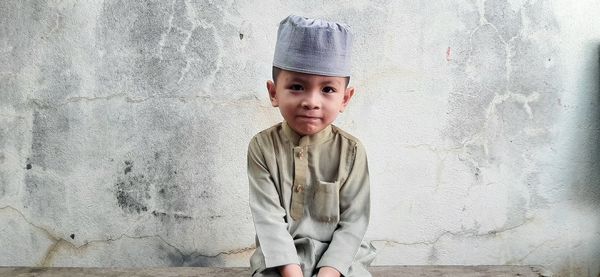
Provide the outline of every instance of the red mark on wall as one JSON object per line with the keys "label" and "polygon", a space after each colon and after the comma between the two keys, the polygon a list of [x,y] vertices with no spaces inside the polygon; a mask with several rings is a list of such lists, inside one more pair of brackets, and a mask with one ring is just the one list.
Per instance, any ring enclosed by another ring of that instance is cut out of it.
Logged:
{"label": "red mark on wall", "polygon": [[448,62],[452,60],[451,57],[451,47],[448,47],[446,53],[446,61],[448,61]]}

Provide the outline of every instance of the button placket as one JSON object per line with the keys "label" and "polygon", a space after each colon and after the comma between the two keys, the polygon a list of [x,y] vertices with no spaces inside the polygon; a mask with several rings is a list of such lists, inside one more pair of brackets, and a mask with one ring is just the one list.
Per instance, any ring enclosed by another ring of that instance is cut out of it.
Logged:
{"label": "button placket", "polygon": [[[304,213],[304,194],[307,183],[308,164],[307,153],[307,146],[299,146],[294,148],[294,180],[291,203],[291,215],[294,220],[298,220],[301,219]],[[301,145],[306,142],[301,139]]]}

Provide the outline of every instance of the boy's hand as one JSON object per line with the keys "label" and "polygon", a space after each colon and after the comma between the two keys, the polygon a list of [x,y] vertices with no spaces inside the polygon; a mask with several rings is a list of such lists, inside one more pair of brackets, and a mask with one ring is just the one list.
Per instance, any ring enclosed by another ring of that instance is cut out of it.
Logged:
{"label": "boy's hand", "polygon": [[342,275],[336,269],[332,267],[325,266],[320,268],[318,273],[318,277],[339,277]]}
{"label": "boy's hand", "polygon": [[284,265],[279,268],[279,271],[282,277],[303,277],[303,274],[301,269],[299,265],[297,264],[286,264],[288,265]]}

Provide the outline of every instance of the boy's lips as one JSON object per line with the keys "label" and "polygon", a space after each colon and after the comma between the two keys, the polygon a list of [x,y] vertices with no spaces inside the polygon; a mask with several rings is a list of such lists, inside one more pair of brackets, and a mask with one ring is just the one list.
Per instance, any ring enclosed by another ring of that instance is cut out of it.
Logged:
{"label": "boy's lips", "polygon": [[297,119],[305,121],[317,121],[321,119],[322,118],[317,116],[301,115],[296,115]]}

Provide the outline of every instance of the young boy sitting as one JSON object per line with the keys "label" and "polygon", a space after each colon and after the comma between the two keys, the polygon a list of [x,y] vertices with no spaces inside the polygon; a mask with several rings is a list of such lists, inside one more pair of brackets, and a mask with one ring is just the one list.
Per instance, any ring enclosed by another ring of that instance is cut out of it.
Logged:
{"label": "young boy sitting", "polygon": [[249,201],[255,225],[257,248],[250,261],[253,276],[371,276],[367,268],[375,256],[375,251],[362,240],[369,222],[370,204],[369,180],[366,153],[359,140],[331,124],[346,107],[354,94],[354,88],[348,86],[350,71],[351,35],[347,25],[315,19],[310,19],[292,15],[280,22],[273,64],[273,80],[266,83],[272,105],[279,108],[285,121],[257,134],[250,142],[248,152],[248,171],[250,191]]}

